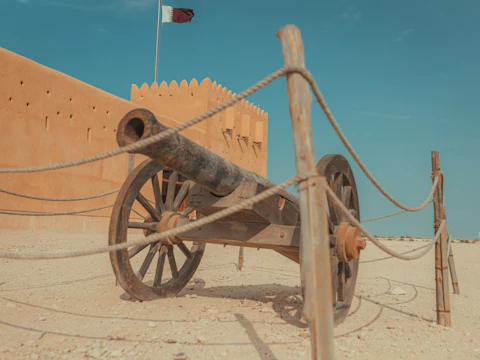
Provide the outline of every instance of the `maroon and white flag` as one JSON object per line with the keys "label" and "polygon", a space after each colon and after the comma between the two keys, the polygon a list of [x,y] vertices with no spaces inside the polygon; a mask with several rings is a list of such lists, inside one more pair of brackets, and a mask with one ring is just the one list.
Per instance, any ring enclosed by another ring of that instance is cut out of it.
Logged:
{"label": "maroon and white flag", "polygon": [[190,22],[194,15],[193,9],[183,8],[174,8],[170,6],[166,6],[162,5],[162,23],[174,22],[177,23],[183,23]]}

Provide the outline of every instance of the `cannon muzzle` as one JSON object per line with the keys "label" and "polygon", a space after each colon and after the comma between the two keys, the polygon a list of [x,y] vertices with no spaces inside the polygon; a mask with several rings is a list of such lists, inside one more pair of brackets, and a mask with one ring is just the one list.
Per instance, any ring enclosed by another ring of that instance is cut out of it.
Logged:
{"label": "cannon muzzle", "polygon": [[[191,180],[218,196],[226,196],[233,192],[244,179],[254,181],[268,188],[276,185],[264,178],[240,167],[190,140],[176,133],[148,146],[142,148],[133,152],[145,155]],[[117,141],[120,146],[125,146],[147,138],[169,129],[157,121],[153,113],[145,109],[136,109],[127,113],[119,123],[117,133]],[[298,206],[298,198],[285,190],[279,194]]]}

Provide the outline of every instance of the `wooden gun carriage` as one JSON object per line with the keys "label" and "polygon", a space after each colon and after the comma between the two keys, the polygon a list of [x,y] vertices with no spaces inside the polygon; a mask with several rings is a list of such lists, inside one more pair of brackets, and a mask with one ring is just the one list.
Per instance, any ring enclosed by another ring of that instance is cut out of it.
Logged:
{"label": "wooden gun carriage", "polygon": [[[177,133],[135,152],[149,157],[131,172],[119,192],[111,217],[109,233],[109,244],[123,243],[132,238],[158,233],[184,225],[229,207],[276,185],[270,181],[240,167]],[[141,301],[175,296],[188,284],[200,263],[207,243],[271,249],[300,264],[300,221],[299,198],[285,190],[279,193],[225,218],[152,244],[132,247],[127,250],[110,253],[111,263],[118,282],[129,295]],[[346,221],[340,210],[329,201],[328,207],[331,271],[335,325],[341,323],[347,316],[354,293],[358,270],[360,249],[365,248],[365,241],[358,230]],[[326,177],[329,185],[356,218],[360,219],[359,201],[354,176],[347,160],[342,155],[326,155],[317,164],[318,173]],[[149,110],[139,108],[128,112],[117,126],[117,142],[121,147],[147,138],[166,130]],[[134,207],[139,205],[149,214],[142,221],[138,220]],[[167,261],[170,268],[169,277],[164,270]]]}

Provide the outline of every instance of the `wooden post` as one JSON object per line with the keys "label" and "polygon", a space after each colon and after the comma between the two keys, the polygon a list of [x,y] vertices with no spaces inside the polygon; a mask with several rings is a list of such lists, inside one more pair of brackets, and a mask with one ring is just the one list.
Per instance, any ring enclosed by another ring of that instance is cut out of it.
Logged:
{"label": "wooden post", "polygon": [[[309,325],[311,336],[312,359],[334,359],[333,332],[333,314],[328,227],[326,207],[326,179],[322,176],[312,176],[307,180],[299,183],[298,188],[300,199],[301,228],[300,263],[302,286],[305,286],[304,297],[304,313]],[[300,74],[288,74],[287,79],[290,111],[294,140],[297,174],[304,174],[308,173],[317,174],[313,144],[311,122],[311,110],[312,98],[308,83]],[[282,50],[286,66],[292,66],[305,67],[304,52],[304,47],[299,29],[291,24],[280,29],[277,33],[282,45]]]}
{"label": "wooden post", "polygon": [[[452,284],[454,294],[460,294],[460,293],[456,271],[454,260],[452,246],[450,242],[450,244],[448,258],[448,267],[449,267]],[[445,206],[443,203],[443,218],[446,219],[446,213]],[[442,183],[442,188],[443,186],[443,181]]]}
{"label": "wooden post", "polygon": [[460,294],[460,293],[456,271],[454,260],[453,253],[451,246],[450,245],[450,249],[448,259],[448,264],[450,271],[451,279],[454,292],[454,294]]}
{"label": "wooden post", "polygon": [[[451,327],[450,299],[448,276],[448,238],[449,234],[448,229],[448,224],[445,225],[435,246],[435,270],[436,288],[437,324]],[[443,194],[443,174],[440,167],[439,151],[432,151],[432,181],[436,176],[440,176],[436,191],[434,195],[434,227],[435,233],[437,232],[442,220],[446,220],[446,214],[444,209]]]}
{"label": "wooden post", "polygon": [[240,247],[239,251],[238,266],[238,271],[241,271],[243,269],[244,257],[244,247]]}

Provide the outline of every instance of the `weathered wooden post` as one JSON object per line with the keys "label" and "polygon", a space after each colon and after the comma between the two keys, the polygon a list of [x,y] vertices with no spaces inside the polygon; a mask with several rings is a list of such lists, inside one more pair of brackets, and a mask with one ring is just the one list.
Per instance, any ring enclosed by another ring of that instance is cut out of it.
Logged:
{"label": "weathered wooden post", "polygon": [[[301,229],[300,256],[301,278],[302,283],[305,287],[304,296],[304,314],[310,327],[312,352],[312,359],[334,359],[333,335],[333,313],[329,251],[329,242],[326,205],[326,179],[322,176],[313,176],[298,184],[300,199]],[[317,173],[311,126],[311,110],[312,98],[308,83],[301,75],[295,73],[287,75],[289,99],[289,104],[294,140],[297,174]],[[277,33],[282,45],[282,50],[286,66],[292,66],[305,67],[304,52],[304,46],[299,29],[291,24],[280,29]]]}
{"label": "weathered wooden post", "polygon": [[[449,267],[452,284],[454,294],[460,294],[460,293],[456,271],[454,260],[452,247],[450,242],[449,250],[448,255],[448,267]],[[446,219],[446,212],[444,204],[443,205],[443,219]],[[443,181],[442,183],[442,188],[443,186]]]}
{"label": "weathered wooden post", "polygon": [[239,250],[238,267],[238,271],[241,271],[243,269],[244,257],[244,247],[240,247]]}
{"label": "weathered wooden post", "polygon": [[454,294],[460,294],[459,286],[456,271],[453,254],[453,251],[450,245],[450,249],[448,259],[448,264],[450,271],[451,279],[454,292]]}
{"label": "weathered wooden post", "polygon": [[[435,269],[436,291],[437,317],[438,325],[451,326],[450,299],[448,277],[448,259],[449,255],[448,244],[448,239],[449,235],[448,228],[447,222],[442,230],[441,234],[435,246]],[[437,175],[439,178],[436,191],[434,195],[434,227],[435,233],[437,232],[442,220],[446,220],[446,213],[444,208],[443,195],[443,190],[444,178],[440,166],[439,151],[432,151],[432,182]]]}

